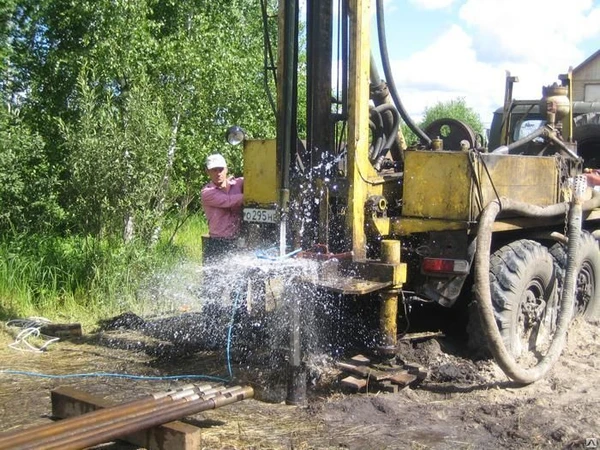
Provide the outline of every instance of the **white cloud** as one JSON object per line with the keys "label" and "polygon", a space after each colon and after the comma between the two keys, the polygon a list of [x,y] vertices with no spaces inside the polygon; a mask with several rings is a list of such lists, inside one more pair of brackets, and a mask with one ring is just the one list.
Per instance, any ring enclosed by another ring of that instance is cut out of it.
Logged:
{"label": "white cloud", "polygon": [[440,9],[448,7],[454,3],[454,0],[410,0],[410,2],[418,7],[429,10]]}
{"label": "white cloud", "polygon": [[465,98],[467,105],[476,110],[484,123],[491,121],[492,112],[503,98],[505,71],[478,61],[471,37],[459,26],[454,25],[423,51],[412,54],[407,60],[392,62],[394,78],[404,105],[415,120],[420,120],[423,110],[427,106],[461,97]]}
{"label": "white cloud", "polygon": [[475,38],[475,48],[480,59],[492,61],[502,60],[509,63],[528,63],[551,67],[560,63],[566,68],[575,61],[580,61],[584,55],[577,47],[578,43],[585,39],[600,35],[600,7],[594,6],[592,0],[573,0],[568,3],[557,0],[467,0],[460,9],[459,16]]}
{"label": "white cloud", "polygon": [[[395,82],[405,107],[415,120],[420,120],[424,107],[463,96],[467,104],[478,112],[484,124],[489,125],[494,110],[502,104],[504,96],[505,74],[507,69],[521,80],[514,86],[514,97],[523,99],[541,98],[542,86],[556,82],[559,74],[567,72],[569,66],[576,66],[589,56],[578,47],[579,42],[594,36],[600,36],[600,6],[596,6],[591,0],[572,0],[568,5],[557,0],[466,0],[459,10],[459,16],[450,27],[443,30],[434,42],[403,60],[392,61]],[[421,0],[420,4],[434,4],[435,0]]]}

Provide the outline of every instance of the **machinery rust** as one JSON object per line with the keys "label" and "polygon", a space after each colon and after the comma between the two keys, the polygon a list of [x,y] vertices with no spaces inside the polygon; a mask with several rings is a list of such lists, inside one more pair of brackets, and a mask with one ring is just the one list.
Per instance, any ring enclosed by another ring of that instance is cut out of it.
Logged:
{"label": "machinery rust", "polygon": [[253,397],[254,393],[252,387],[242,386],[229,387],[205,385],[195,386],[191,385],[172,391],[154,394],[132,401],[69,418],[56,422],[0,434],[0,449],[12,450],[21,449],[80,449],[106,442],[128,435],[137,431],[150,428],[210,409],[214,409]]}

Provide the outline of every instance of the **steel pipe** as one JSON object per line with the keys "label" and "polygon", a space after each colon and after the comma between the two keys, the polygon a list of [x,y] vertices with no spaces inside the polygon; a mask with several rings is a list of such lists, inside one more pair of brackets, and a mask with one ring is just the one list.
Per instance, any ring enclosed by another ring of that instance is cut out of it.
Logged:
{"label": "steel pipe", "polygon": [[226,389],[225,387],[218,387],[208,384],[197,386],[189,385],[170,391],[153,394],[131,401],[56,422],[37,426],[22,430],[17,430],[0,434],[0,450],[5,450],[19,448],[25,448],[41,441],[48,442],[74,430],[79,432],[97,427],[101,424],[108,423],[126,417],[135,417],[147,411],[159,411],[167,405],[186,402],[188,397],[197,394],[205,398],[213,396]]}
{"label": "steel pipe", "polygon": [[252,387],[243,387],[237,386],[204,400],[198,395],[183,404],[171,405],[166,408],[160,414],[148,413],[137,417],[132,420],[125,420],[115,423],[110,423],[86,433],[78,433],[66,436],[62,439],[30,448],[38,450],[77,450],[113,440],[140,430],[146,429],[190,415],[231,404],[252,397],[254,393]]}
{"label": "steel pipe", "polygon": [[18,448],[23,450],[27,449],[36,450],[53,447],[55,442],[62,442],[78,435],[91,434],[106,427],[119,423],[136,420],[147,415],[156,415],[160,416],[161,412],[182,406],[197,398],[208,399],[213,397],[227,388],[222,387],[218,388],[210,388],[208,394],[200,394],[192,390],[183,390],[170,397],[170,401],[162,402],[156,404],[144,405],[139,409],[131,412],[113,415],[100,421],[95,420],[93,413],[86,414],[89,420],[77,427],[70,427],[46,437],[39,437],[35,436],[33,440],[27,442]]}
{"label": "steel pipe", "polygon": [[[35,426],[24,430],[20,429],[4,433],[0,433],[0,450],[11,449],[16,445],[31,440],[32,436],[40,436],[38,437],[50,436],[63,430],[83,425],[90,420],[89,415],[93,413],[93,420],[103,420],[115,416],[127,414],[130,412],[146,406],[169,401],[169,396],[183,390],[190,389],[191,384],[178,389],[149,395],[117,405],[59,421]],[[210,385],[206,385],[198,387],[201,389],[206,389],[214,387]]]}

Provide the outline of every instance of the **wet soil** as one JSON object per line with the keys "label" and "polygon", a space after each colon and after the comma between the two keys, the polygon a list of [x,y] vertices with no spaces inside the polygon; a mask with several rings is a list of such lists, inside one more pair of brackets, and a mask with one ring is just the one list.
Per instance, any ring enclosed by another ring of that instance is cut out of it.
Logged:
{"label": "wet soil", "polygon": [[[308,392],[306,405],[286,406],[285,363],[274,346],[230,348],[229,358],[222,341],[205,340],[206,328],[193,332],[197,317],[187,313],[167,335],[151,331],[165,328],[133,316],[118,318],[124,322],[104,323],[102,329],[86,333],[80,338],[59,340],[40,353],[19,351],[9,347],[18,331],[5,325],[0,326],[0,355],[3,371],[0,375],[0,432],[48,422],[51,412],[50,391],[59,386],[69,386],[116,401],[129,400],[150,392],[159,392],[188,383],[190,379],[153,381],[141,379],[99,376],[64,378],[44,378],[33,374],[85,374],[102,372],[145,376],[206,375],[228,378],[230,369],[233,376],[232,384],[252,385],[255,389],[255,398],[185,418],[202,429],[202,449],[469,449],[492,448],[521,449],[552,448],[589,448],[600,436],[600,366],[598,355],[600,348],[600,324],[577,321],[570,330],[567,347],[557,364],[545,379],[525,387],[512,384],[491,361],[470,359],[461,353],[461,343],[450,337],[404,340],[401,344],[401,356],[429,368],[429,377],[417,386],[406,388],[397,393],[353,393],[340,386],[341,375],[331,356],[317,355],[309,361]],[[115,443],[102,448],[122,449],[135,448],[123,443]],[[253,336],[258,342],[265,336]]]}

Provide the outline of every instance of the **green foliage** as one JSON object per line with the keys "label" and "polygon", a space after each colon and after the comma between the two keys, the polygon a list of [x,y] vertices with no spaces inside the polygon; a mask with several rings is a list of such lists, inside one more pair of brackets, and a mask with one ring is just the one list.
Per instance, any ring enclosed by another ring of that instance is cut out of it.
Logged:
{"label": "green foliage", "polygon": [[57,203],[55,193],[57,181],[52,172],[43,150],[44,146],[40,136],[30,130],[16,111],[8,110],[4,104],[0,107],[0,233],[14,230],[41,231],[50,229],[53,222],[62,216],[62,212]]}
{"label": "green foliage", "polygon": [[[231,123],[244,127],[249,136],[275,136],[275,120],[264,87],[263,35],[260,5],[252,0],[213,1],[203,0],[129,0],[9,0],[0,5],[0,100],[10,106],[0,109],[0,289],[3,314],[31,311],[104,310],[129,304],[147,274],[182,255],[182,248],[198,258],[200,235],[207,224],[187,219],[198,207],[198,193],[207,179],[204,168],[205,156],[220,151],[229,159],[232,174],[241,174],[243,162],[240,148],[226,145],[223,134]],[[134,224],[134,240],[123,246],[124,223]]]}
{"label": "green foliage", "polygon": [[424,120],[421,125],[424,128],[434,121],[443,118],[451,118],[459,120],[467,124],[477,133],[483,133],[484,129],[483,125],[479,116],[474,110],[467,105],[463,96],[455,99],[444,102],[439,102],[432,106],[425,108]]}
{"label": "green foliage", "polygon": [[[242,161],[240,152],[224,143],[224,130],[234,122],[245,128],[249,135],[273,136],[275,121],[264,89],[262,16],[259,4],[249,0],[235,0],[230,2],[133,0],[126,2],[106,0],[72,2],[65,0],[16,0],[11,21],[11,82],[5,86],[6,96],[22,103],[23,116],[32,129],[41,137],[51,169],[62,181],[54,192],[66,211],[65,220],[57,223],[57,230],[90,233],[98,236],[122,234],[123,220],[133,217],[137,235],[149,241],[169,213],[182,205],[194,205],[196,198],[189,202],[190,192],[197,192],[206,181],[203,164],[206,155],[220,150],[229,158],[234,173],[241,173]],[[112,187],[106,175],[112,176]]]}
{"label": "green foliage", "polygon": [[182,248],[168,243],[160,245],[150,251],[144,246],[77,236],[59,238],[36,235],[24,235],[0,242],[0,295],[3,299],[0,305],[0,317],[4,319],[39,315],[54,319],[67,316],[79,320],[104,317],[130,310],[138,311],[147,306],[139,303],[138,291],[153,274],[184,256]]}
{"label": "green foliage", "polygon": [[187,259],[194,261],[202,261],[202,255],[201,236],[208,234],[208,227],[206,219],[204,215],[196,214],[188,216],[188,220],[181,222],[170,222],[166,229],[164,242],[174,248]]}
{"label": "green foliage", "polygon": [[[459,120],[470,126],[476,134],[484,135],[484,127],[480,117],[472,108],[467,105],[463,96],[458,98],[444,102],[438,102],[432,106],[425,108],[423,120],[419,124],[419,128],[424,129],[430,124],[436,120],[444,118],[450,118]],[[414,145],[418,143],[418,138],[412,132],[405,123],[402,123],[402,130],[409,144]]]}
{"label": "green foliage", "polygon": [[81,119],[75,123],[60,122],[69,159],[70,177],[68,181],[70,203],[69,210],[73,222],[72,229],[85,234],[90,233],[94,236],[118,236],[122,231],[125,217],[129,214],[134,216],[142,238],[146,238],[155,224],[152,213],[152,203],[161,180],[162,170],[166,163],[166,150],[169,140],[169,123],[162,113],[160,99],[150,94],[150,88],[140,82],[132,88],[118,108],[114,106],[114,97],[110,95],[101,99],[91,86],[94,79],[93,72],[84,67],[78,81],[80,96],[77,106]]}

